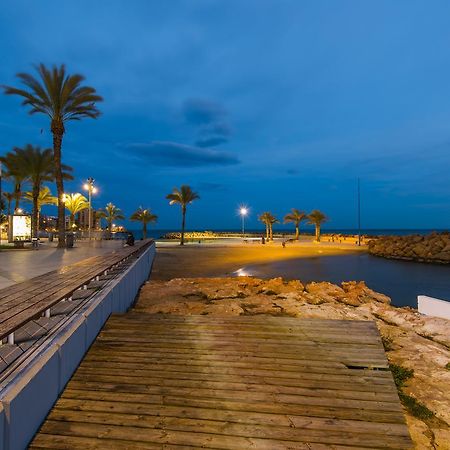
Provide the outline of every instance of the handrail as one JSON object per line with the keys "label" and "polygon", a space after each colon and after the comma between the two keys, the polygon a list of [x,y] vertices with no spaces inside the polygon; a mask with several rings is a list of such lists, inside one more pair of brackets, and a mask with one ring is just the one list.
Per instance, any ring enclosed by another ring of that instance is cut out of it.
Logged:
{"label": "handrail", "polygon": [[[129,247],[121,249],[108,255],[102,255],[99,263],[93,267],[89,267],[85,268],[78,263],[67,267],[68,270],[61,271],[55,276],[54,271],[50,272],[55,279],[49,286],[45,293],[35,293],[27,298],[17,298],[17,289],[13,294],[15,301],[8,302],[8,296],[4,296],[0,301],[0,305],[6,303],[9,307],[6,311],[0,312],[0,341],[8,337],[8,344],[14,344],[14,332],[35,318],[43,314],[50,318],[50,309],[61,301],[66,299],[70,299],[74,292],[83,287],[87,288],[89,283],[131,257],[143,251],[155,243],[152,239],[145,241],[138,241],[134,247]],[[71,279],[70,269],[75,270],[75,275]],[[29,286],[31,280],[24,281],[23,284]],[[42,275],[35,279],[41,283]],[[0,290],[0,299],[1,295],[2,290]]]}

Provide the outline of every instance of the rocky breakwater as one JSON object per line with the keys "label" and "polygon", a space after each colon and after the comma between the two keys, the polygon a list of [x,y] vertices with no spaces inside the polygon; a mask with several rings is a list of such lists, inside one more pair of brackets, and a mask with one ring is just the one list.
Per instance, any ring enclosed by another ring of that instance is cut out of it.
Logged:
{"label": "rocky breakwater", "polygon": [[417,235],[399,236],[384,236],[368,241],[368,247],[369,253],[378,256],[389,258],[446,264],[450,264],[450,232],[444,232],[440,233],[432,233],[426,236]]}
{"label": "rocky breakwater", "polygon": [[143,287],[135,311],[146,313],[161,313],[183,315],[199,314],[216,316],[237,315],[282,315],[303,318],[312,318],[358,320],[374,320],[378,326],[405,411],[408,425],[417,449],[450,449],[450,320],[422,316],[417,311],[410,308],[398,308],[391,306],[389,298],[370,289],[362,282],[346,282],[339,286],[325,282],[304,284],[297,280],[287,282],[279,278],[268,280],[240,277],[236,278],[220,278],[174,279],[170,281],[151,281]]}

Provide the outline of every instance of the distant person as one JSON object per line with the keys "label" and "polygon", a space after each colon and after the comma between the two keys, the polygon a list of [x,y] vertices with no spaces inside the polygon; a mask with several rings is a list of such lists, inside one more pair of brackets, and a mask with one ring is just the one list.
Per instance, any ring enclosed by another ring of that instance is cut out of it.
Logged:
{"label": "distant person", "polygon": [[282,241],[282,247],[285,248],[286,246],[286,242],[284,241]]}
{"label": "distant person", "polygon": [[126,243],[126,245],[130,246],[134,246],[135,242],[135,240],[134,236],[130,231],[127,236]]}
{"label": "distant person", "polygon": [[262,244],[265,244],[265,240],[264,236],[262,236],[261,241]]}

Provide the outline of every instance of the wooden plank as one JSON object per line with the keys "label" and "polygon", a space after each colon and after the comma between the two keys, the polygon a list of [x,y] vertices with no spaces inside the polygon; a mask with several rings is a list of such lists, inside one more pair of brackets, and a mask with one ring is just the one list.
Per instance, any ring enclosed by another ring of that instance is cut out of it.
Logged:
{"label": "wooden plank", "polygon": [[350,419],[344,420],[315,417],[307,417],[254,412],[250,415],[246,412],[203,408],[195,408],[150,404],[132,404],[123,402],[88,400],[77,400],[62,398],[53,411],[61,410],[107,412],[129,414],[142,414],[158,416],[190,418],[195,419],[206,419],[251,424],[273,425],[291,427],[293,423],[298,428],[307,428],[331,431],[343,431],[367,433],[372,432],[379,434],[390,433],[388,434],[407,436],[407,431],[403,425],[394,423],[363,422]]}
{"label": "wooden plank", "polygon": [[370,448],[377,446],[382,438],[384,444],[401,448],[409,448],[404,442],[408,443],[408,435],[403,434],[389,435],[382,433],[367,433],[360,430],[356,433],[352,430],[328,429],[325,434],[321,429],[305,427],[271,425],[262,427],[257,424],[250,424],[216,420],[210,418],[198,419],[165,416],[164,419],[156,415],[112,413],[108,412],[86,411],[81,418],[77,411],[57,409],[52,412],[47,420],[57,422],[75,422],[85,424],[94,424],[111,426],[141,428],[148,429],[150,433],[160,427],[165,431],[170,433],[174,431],[187,432],[198,429],[202,434],[206,433],[220,437],[225,440],[236,437],[266,439],[281,441],[293,441],[297,443],[313,443],[346,445],[350,439],[353,444]]}
{"label": "wooden plank", "polygon": [[62,299],[68,296],[84,284],[88,282],[125,258],[134,254],[140,251],[150,244],[150,242],[139,243],[136,248],[130,247],[99,257],[94,261],[90,260],[82,264],[70,266],[56,273],[52,272],[49,277],[50,279],[48,283],[43,282],[39,276],[39,287],[28,293],[29,286],[29,282],[26,282],[26,288],[24,293],[20,295],[20,290],[13,293],[10,301],[7,295],[2,297],[3,307],[0,313],[0,338],[4,338],[10,333],[21,327],[25,323],[31,319],[39,315]]}
{"label": "wooden plank", "polygon": [[111,318],[74,375],[30,448],[71,448],[82,448],[136,448],[155,445],[166,448],[259,449],[411,448],[411,442],[391,373],[385,370],[351,369],[352,365],[388,367],[376,326],[370,322],[358,322],[353,324],[306,321],[303,327],[303,319],[266,318],[216,318],[212,320],[206,316],[174,317],[132,313]]}
{"label": "wooden plank", "polygon": [[[305,449],[329,449],[328,444],[314,443],[303,443],[298,441],[286,440],[263,439],[254,437],[245,437],[229,435],[220,435],[201,432],[183,431],[177,431],[158,428],[149,428],[126,426],[115,426],[109,425],[47,420],[42,428],[43,433],[61,435],[93,437],[104,437],[132,441],[145,441],[154,443],[184,445],[190,445],[199,448],[209,448],[233,450],[241,450],[249,448],[255,448],[263,450],[285,450],[289,448],[301,450]],[[400,445],[395,448],[406,448]]]}

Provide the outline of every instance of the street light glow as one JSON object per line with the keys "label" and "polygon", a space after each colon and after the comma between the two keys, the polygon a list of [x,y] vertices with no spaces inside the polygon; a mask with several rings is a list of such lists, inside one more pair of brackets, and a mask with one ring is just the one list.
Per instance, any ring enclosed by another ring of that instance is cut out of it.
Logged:
{"label": "street light glow", "polygon": [[240,214],[243,216],[247,215],[248,211],[248,209],[244,207],[241,207],[240,210]]}

